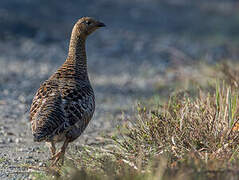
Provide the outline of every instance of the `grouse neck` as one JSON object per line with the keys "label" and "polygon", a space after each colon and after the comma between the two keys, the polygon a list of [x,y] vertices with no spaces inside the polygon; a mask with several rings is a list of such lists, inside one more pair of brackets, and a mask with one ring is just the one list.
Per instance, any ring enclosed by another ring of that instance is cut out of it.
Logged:
{"label": "grouse neck", "polygon": [[72,33],[71,41],[70,39],[69,51],[68,55],[69,59],[73,60],[82,65],[82,66],[86,66],[87,65],[86,58],[85,42],[85,38],[84,38],[79,35],[78,36],[73,34]]}
{"label": "grouse neck", "polygon": [[78,30],[74,27],[72,33],[69,48],[68,57],[66,61],[66,64],[72,68],[73,66],[76,75],[79,77],[86,79],[88,78],[87,69],[87,60],[85,46],[85,41],[86,41],[85,37],[80,34]]}

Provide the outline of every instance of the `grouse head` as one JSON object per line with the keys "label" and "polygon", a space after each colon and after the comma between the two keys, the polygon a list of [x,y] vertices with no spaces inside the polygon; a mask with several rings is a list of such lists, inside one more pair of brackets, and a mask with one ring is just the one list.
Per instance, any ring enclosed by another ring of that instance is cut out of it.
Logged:
{"label": "grouse head", "polygon": [[80,19],[79,19],[75,25],[74,28],[76,35],[81,36],[79,37],[85,38],[97,29],[101,27],[105,27],[105,24],[90,17],[84,17]]}

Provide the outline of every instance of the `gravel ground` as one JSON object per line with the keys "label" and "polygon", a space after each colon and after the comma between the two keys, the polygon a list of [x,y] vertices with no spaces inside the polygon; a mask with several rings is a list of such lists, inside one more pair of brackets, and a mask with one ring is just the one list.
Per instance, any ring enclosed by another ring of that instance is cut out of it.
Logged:
{"label": "gravel ground", "polygon": [[73,0],[62,2],[55,0],[38,0],[34,1],[24,0],[0,0],[0,134],[0,179],[19,179],[29,177],[29,171],[21,165],[28,164],[43,165],[49,155],[47,148],[41,143],[33,143],[31,135],[30,125],[28,121],[28,113],[32,99],[41,82],[47,79],[65,60],[71,29],[74,23],[79,17],[86,16],[96,17],[105,23],[108,27],[98,31],[88,39],[87,46],[88,63],[90,78],[96,94],[96,111],[94,117],[86,131],[74,144],[96,142],[95,137],[103,132],[110,131],[119,121],[122,110],[129,116],[133,111],[133,106],[138,99],[150,97],[157,93],[154,87],[160,78],[164,78],[164,72],[170,67],[176,67],[180,65],[187,65],[202,59],[207,62],[214,63],[225,59],[238,60],[239,44],[237,44],[239,24],[238,20],[239,14],[236,9],[239,5],[236,1],[199,1],[192,3],[186,0],[170,0],[166,1],[148,0],[134,0],[130,1],[122,0],[93,0],[89,1],[85,0],[79,1]]}

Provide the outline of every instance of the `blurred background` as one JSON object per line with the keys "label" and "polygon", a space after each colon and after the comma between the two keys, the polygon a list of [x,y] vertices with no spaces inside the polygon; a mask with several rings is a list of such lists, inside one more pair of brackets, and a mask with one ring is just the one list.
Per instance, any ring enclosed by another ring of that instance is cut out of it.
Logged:
{"label": "blurred background", "polygon": [[[193,76],[197,70],[195,64],[204,63],[210,66],[221,61],[237,62],[239,58],[239,2],[235,0],[129,0],[70,0],[66,1],[52,0],[0,0],[0,7],[0,126],[1,130],[0,137],[0,147],[7,149],[15,145],[22,147],[21,141],[25,143],[24,147],[31,146],[32,140],[28,120],[28,113],[32,99],[41,82],[47,79],[64,61],[66,57],[71,30],[75,22],[82,16],[92,16],[108,25],[90,36],[87,42],[87,51],[89,72],[96,96],[96,112],[94,118],[86,132],[83,139],[87,139],[92,134],[101,132],[115,125],[122,111],[129,113],[133,111],[134,105],[138,100],[158,95],[167,98],[170,92],[175,90],[174,86],[167,86],[171,82],[176,82],[182,79]],[[5,136],[10,132],[17,136]],[[204,77],[199,76],[202,80]]]}

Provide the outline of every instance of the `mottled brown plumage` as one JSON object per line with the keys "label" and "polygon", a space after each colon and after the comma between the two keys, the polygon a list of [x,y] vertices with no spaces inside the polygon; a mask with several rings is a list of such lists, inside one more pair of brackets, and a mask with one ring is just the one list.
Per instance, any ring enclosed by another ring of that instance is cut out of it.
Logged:
{"label": "mottled brown plumage", "polygon": [[[34,141],[40,142],[41,141],[45,141],[49,143],[53,161],[52,165],[55,165],[61,158],[63,164],[65,150],[66,150],[68,143],[73,141],[80,136],[88,124],[92,117],[95,109],[94,93],[89,80],[87,70],[87,64],[85,48],[86,37],[100,27],[106,26],[104,24],[89,17],[85,17],[78,20],[73,29],[70,42],[68,56],[64,64],[47,80],[39,88],[33,100],[30,111],[30,119],[32,127],[32,132],[34,137]],[[65,141],[60,151],[56,155],[55,142]]]}

